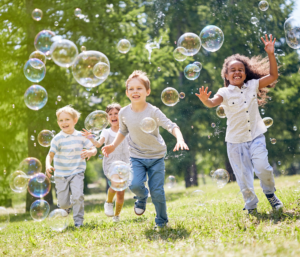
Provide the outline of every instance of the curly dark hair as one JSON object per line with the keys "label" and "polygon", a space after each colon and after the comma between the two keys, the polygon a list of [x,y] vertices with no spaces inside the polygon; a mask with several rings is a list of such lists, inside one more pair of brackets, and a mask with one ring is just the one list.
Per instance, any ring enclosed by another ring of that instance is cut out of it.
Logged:
{"label": "curly dark hair", "polygon": [[117,109],[119,112],[121,108],[122,108],[120,104],[118,103],[113,103],[111,104],[110,104],[107,106],[105,111],[107,112],[105,113],[109,113],[111,111],[109,110],[116,109]]}
{"label": "curly dark hair", "polygon": [[[224,87],[228,87],[230,83],[226,78],[224,74],[228,74],[228,69],[230,62],[234,61],[238,61],[244,64],[245,68],[246,77],[245,82],[246,82],[253,79],[259,79],[269,74],[269,62],[268,57],[263,58],[260,56],[255,56],[251,58],[251,59],[245,56],[239,54],[235,54],[225,59],[221,73],[221,75],[224,80]],[[268,88],[274,88],[277,82],[277,80],[265,88],[259,90],[258,97],[258,102],[259,106],[264,106],[267,102],[267,94],[269,90]]]}

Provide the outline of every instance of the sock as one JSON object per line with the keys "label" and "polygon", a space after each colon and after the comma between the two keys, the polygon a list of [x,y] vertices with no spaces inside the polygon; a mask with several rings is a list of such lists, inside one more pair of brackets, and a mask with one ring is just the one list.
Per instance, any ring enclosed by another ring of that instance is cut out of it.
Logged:
{"label": "sock", "polygon": [[113,201],[114,195],[115,197],[116,192],[111,192],[109,188],[108,190],[106,203],[107,202],[108,203],[112,203]]}
{"label": "sock", "polygon": [[123,203],[120,203],[116,202],[115,209],[115,216],[119,216],[120,213],[122,209],[123,205]]}

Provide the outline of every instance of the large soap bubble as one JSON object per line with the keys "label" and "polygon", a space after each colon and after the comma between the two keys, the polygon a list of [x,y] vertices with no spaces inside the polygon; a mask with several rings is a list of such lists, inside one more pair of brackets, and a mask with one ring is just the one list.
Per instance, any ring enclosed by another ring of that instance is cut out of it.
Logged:
{"label": "large soap bubble", "polygon": [[31,176],[35,175],[39,173],[41,173],[42,169],[42,165],[40,161],[36,158],[32,157],[27,157],[29,158],[25,158],[20,164],[20,167],[19,167],[21,171],[23,171],[26,175]]}
{"label": "large soap bubble", "polygon": [[110,72],[110,68],[108,64],[101,62],[98,63],[94,66],[93,71],[94,74],[97,78],[105,80],[108,76]]}
{"label": "large soap bubble", "polygon": [[37,8],[33,10],[32,13],[32,18],[37,21],[40,21],[42,18],[43,14],[42,10],[41,10]]}
{"label": "large soap bubble", "polygon": [[46,72],[46,68],[44,63],[40,60],[36,58],[32,58],[28,60],[24,66],[24,69],[23,69],[25,77],[30,81],[33,82],[39,82],[43,80],[45,76]]}
{"label": "large soap bubble", "polygon": [[[35,51],[30,54],[29,59],[36,58],[34,59],[39,59],[41,61],[45,64],[46,64],[46,58],[45,54],[40,51]],[[43,66],[36,62],[31,62],[31,65],[39,65],[34,68],[42,68]]]}
{"label": "large soap bubble", "polygon": [[187,50],[183,47],[178,47],[173,51],[173,55],[176,60],[181,62],[185,60],[186,60],[187,56]]}
{"label": "large soap bubble", "polygon": [[40,173],[35,175],[29,180],[28,187],[28,192],[33,196],[39,198],[41,198],[48,194],[50,190],[51,186],[51,184],[49,180],[44,173]]}
{"label": "large soap bubble", "polygon": [[34,42],[34,45],[36,49],[42,52],[47,56],[49,55],[50,48],[53,42],[52,43],[52,39],[55,35],[55,33],[49,30],[44,30],[40,32],[36,35]]}
{"label": "large soap bubble", "polygon": [[269,5],[267,1],[263,0],[264,1],[260,1],[258,5],[259,9],[262,11],[266,11],[268,9]]}
{"label": "large soap bubble", "polygon": [[168,87],[163,90],[161,95],[161,99],[164,104],[168,106],[172,106],[176,105],[179,101],[179,95],[177,90],[171,87]]}
{"label": "large soap bubble", "polygon": [[110,68],[110,64],[108,58],[103,53],[96,51],[84,51],[78,55],[72,67],[73,71],[73,75],[77,82],[83,86],[85,87],[92,88],[97,86],[104,82],[106,78],[105,79],[101,79],[95,76],[94,71],[94,67],[98,62],[106,63]]}
{"label": "large soap bubble", "polygon": [[54,209],[49,215],[48,219],[48,223],[50,228],[55,231],[60,232],[67,228],[67,227],[69,223],[68,214],[65,210],[61,209]]}
{"label": "large soap bubble", "polygon": [[38,110],[42,108],[46,105],[48,99],[48,95],[46,89],[39,85],[33,85],[27,89],[24,95],[24,100],[27,107],[33,110]]}
{"label": "large soap bubble", "polygon": [[22,171],[18,170],[10,174],[9,179],[9,183],[11,190],[12,190],[17,193],[20,193],[26,191],[28,183],[28,176]]}
{"label": "large soap bubble", "polygon": [[267,128],[271,127],[273,124],[273,119],[270,117],[266,117],[262,119],[264,120],[263,121],[266,127]]}
{"label": "large soap bubble", "polygon": [[31,205],[30,210],[30,214],[32,218],[36,221],[41,221],[45,219],[48,215],[50,210],[50,207],[48,202],[44,200],[35,200]]}
{"label": "large soap bubble", "polygon": [[295,18],[296,17],[290,17],[285,21],[284,26],[286,41],[286,42],[289,46],[290,47],[294,49],[299,49],[300,47],[300,20]]}
{"label": "large soap bubble", "polygon": [[1,207],[0,208],[0,231],[6,228],[9,223],[9,214],[7,210],[5,209],[7,208]]}
{"label": "large soap bubble", "polygon": [[131,46],[130,42],[126,39],[123,39],[119,41],[117,45],[117,48],[120,53],[126,54],[130,50]]}
{"label": "large soap bubble", "polygon": [[147,117],[145,118],[141,121],[140,126],[141,130],[146,133],[152,133],[157,127],[156,121],[152,118],[151,117]]}
{"label": "large soap bubble", "polygon": [[58,40],[53,43],[50,49],[50,53],[53,60],[58,66],[66,68],[70,67],[74,63],[76,58],[78,55],[78,50],[76,45],[71,41],[66,39],[61,39],[63,40]]}
{"label": "large soap bubble", "polygon": [[229,175],[228,171],[227,171],[224,169],[218,169],[213,173],[212,177],[213,179],[216,183],[218,188],[222,188],[228,183],[230,179],[230,175]]}
{"label": "large soap bubble", "polygon": [[200,33],[200,38],[203,46],[205,50],[212,52],[215,52],[220,49],[224,41],[224,35],[222,31],[219,27],[212,25],[207,25]]}
{"label": "large soap bubble", "polygon": [[128,164],[124,162],[118,161],[114,163],[113,163],[110,168],[107,176],[109,180],[109,184],[112,189],[116,191],[122,191],[126,189],[126,188],[130,186],[133,178],[133,173],[129,165],[130,164]]}
{"label": "large soap bubble", "polygon": [[49,147],[54,136],[54,135],[51,131],[47,130],[42,130],[38,135],[38,141],[41,146],[45,147]]}
{"label": "large soap bubble", "polygon": [[194,80],[198,78],[200,74],[200,70],[199,66],[194,63],[190,64],[189,64],[185,67],[184,72],[185,77],[190,80]]}
{"label": "large soap bubble", "polygon": [[216,112],[217,116],[220,118],[225,118],[226,117],[225,110],[224,106],[222,105],[221,105],[217,107]]}
{"label": "large soap bubble", "polygon": [[186,49],[187,52],[186,53],[187,56],[192,56],[196,54],[197,54],[201,47],[201,41],[199,37],[196,34],[192,33],[189,32],[184,34],[178,39],[177,44],[178,47],[182,47]]}
{"label": "large soap bubble", "polygon": [[86,118],[84,124],[86,129],[91,131],[92,132],[97,134],[98,133],[104,129],[106,128],[109,123],[108,119],[108,115],[106,112],[99,110],[98,110],[89,114]]}

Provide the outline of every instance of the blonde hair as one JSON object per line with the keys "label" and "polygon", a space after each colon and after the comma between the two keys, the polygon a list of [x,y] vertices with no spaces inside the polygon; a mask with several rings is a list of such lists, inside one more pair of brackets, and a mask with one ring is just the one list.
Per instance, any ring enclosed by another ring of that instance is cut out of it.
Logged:
{"label": "blonde hair", "polygon": [[61,113],[64,112],[71,115],[73,119],[77,119],[77,121],[80,117],[81,113],[74,109],[71,105],[67,105],[67,106],[61,108],[56,111],[56,113],[57,119]]}
{"label": "blonde hair", "polygon": [[150,81],[146,73],[140,70],[135,70],[128,78],[126,82],[126,91],[128,88],[128,84],[131,80],[135,78],[139,80],[145,87],[147,91],[150,89]]}
{"label": "blonde hair", "polygon": [[121,108],[122,108],[120,104],[118,103],[111,103],[113,104],[109,104],[106,108],[106,113],[108,113],[113,109],[117,109],[119,112]]}

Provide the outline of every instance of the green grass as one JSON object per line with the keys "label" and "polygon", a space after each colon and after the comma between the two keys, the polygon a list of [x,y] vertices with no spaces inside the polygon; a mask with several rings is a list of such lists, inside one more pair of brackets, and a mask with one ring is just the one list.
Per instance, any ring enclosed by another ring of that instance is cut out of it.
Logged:
{"label": "green grass", "polygon": [[[258,210],[261,214],[256,216],[249,216],[242,210],[243,206],[241,196],[237,196],[239,189],[236,183],[230,183],[220,190],[212,184],[186,190],[182,185],[166,191],[170,228],[157,231],[153,231],[155,212],[152,202],[147,205],[147,210],[143,216],[139,217],[134,214],[133,209],[134,200],[128,198],[133,196],[127,193],[127,199],[121,216],[122,220],[116,224],[104,215],[103,206],[105,195],[103,194],[86,197],[85,218],[85,225],[80,229],[74,228],[73,223],[63,232],[55,232],[50,230],[46,221],[40,222],[33,222],[29,214],[11,215],[11,220],[9,226],[0,232],[0,256],[156,256],[300,256],[300,190],[299,176],[276,178],[277,196],[286,204],[283,212],[273,212],[259,185],[259,181],[255,180],[255,189],[259,199]],[[205,206],[196,206],[197,201],[190,193],[199,188],[205,192]]]}

